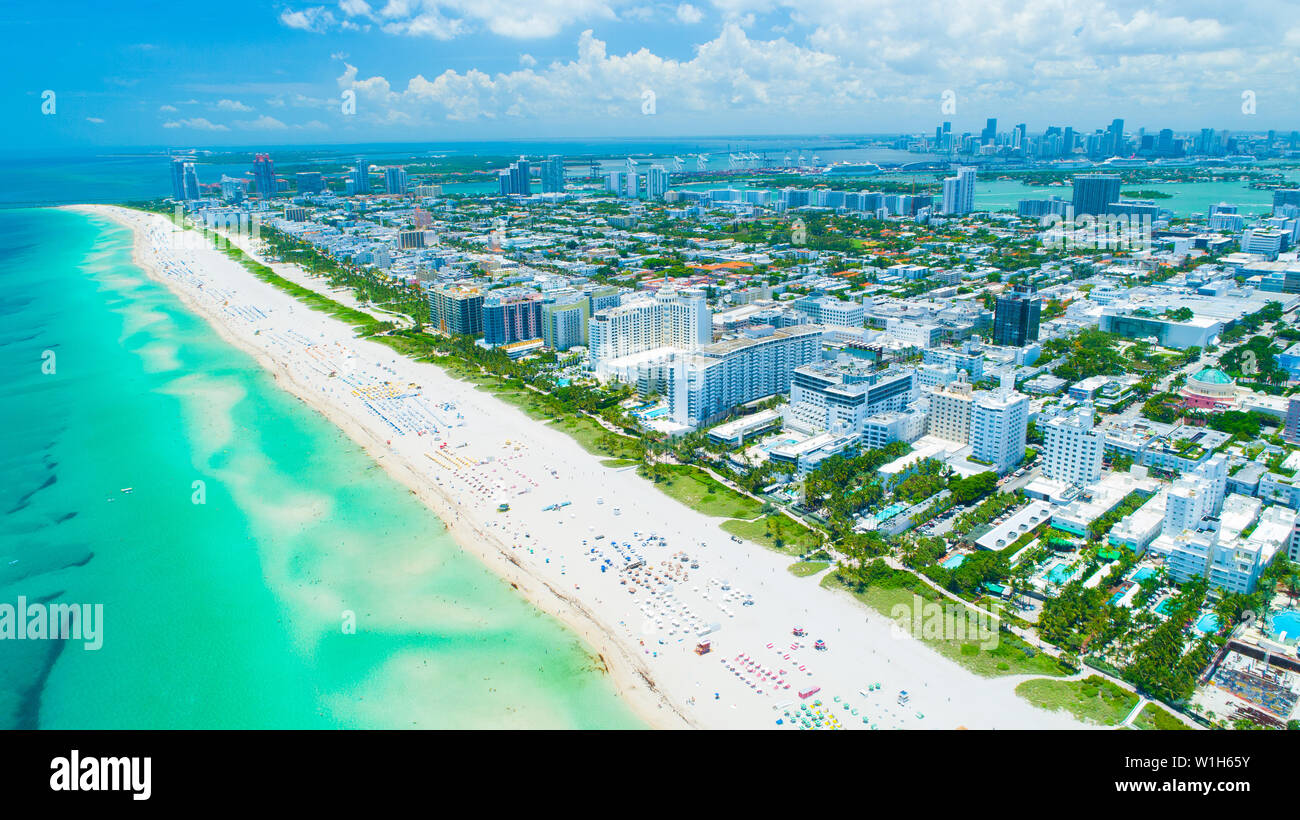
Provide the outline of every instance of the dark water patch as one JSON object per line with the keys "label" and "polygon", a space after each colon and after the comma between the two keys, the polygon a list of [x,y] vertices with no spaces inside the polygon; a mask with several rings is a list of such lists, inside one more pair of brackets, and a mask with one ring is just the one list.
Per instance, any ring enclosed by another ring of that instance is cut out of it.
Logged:
{"label": "dark water patch", "polygon": [[8,511],[8,514],[13,514],[20,511],[28,506],[32,497],[37,493],[57,483],[57,475],[50,475],[44,483],[21,496],[15,506]]}
{"label": "dark water patch", "polygon": [[61,524],[76,517],[79,512],[73,511],[57,517],[54,522],[56,525]]}
{"label": "dark water patch", "polygon": [[95,556],[94,550],[88,550],[85,556],[82,558],[64,565],[61,569],[67,569],[83,567],[89,563]]}
{"label": "dark water patch", "polygon": [[21,692],[14,718],[14,728],[32,730],[39,729],[40,710],[43,693],[50,676],[67,643],[65,640],[46,640],[30,642],[43,645],[43,658],[38,659],[39,666],[35,678],[27,689]]}

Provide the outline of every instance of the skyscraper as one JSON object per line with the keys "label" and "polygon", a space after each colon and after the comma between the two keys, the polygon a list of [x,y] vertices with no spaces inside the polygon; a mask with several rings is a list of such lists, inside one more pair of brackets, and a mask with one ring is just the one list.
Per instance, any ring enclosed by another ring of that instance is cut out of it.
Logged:
{"label": "skyscraper", "polygon": [[298,172],[296,175],[296,189],[299,194],[314,194],[324,192],[324,182],[321,172]]}
{"label": "skyscraper", "polygon": [[173,199],[180,200],[194,200],[200,198],[197,176],[194,163],[180,158],[176,158],[172,160],[170,168],[173,193]]}
{"label": "skyscraper", "polygon": [[353,174],[354,193],[361,195],[368,194],[370,189],[369,174],[369,162],[358,156]]}
{"label": "skyscraper", "polygon": [[669,188],[670,180],[668,172],[660,165],[652,165],[646,175],[646,194],[649,199],[662,199]]}
{"label": "skyscraper", "polygon": [[1036,294],[1036,288],[1032,285],[1015,285],[1010,292],[1000,295],[996,301],[993,340],[995,344],[1019,347],[1038,339],[1041,307],[1041,300]]}
{"label": "skyscraper", "polygon": [[974,209],[973,199],[976,179],[976,169],[972,167],[960,167],[956,176],[943,179],[943,190],[942,211],[946,214],[962,214],[971,213]]}
{"label": "skyscraper", "polygon": [[385,168],[385,191],[389,194],[393,194],[400,195],[406,192],[408,182],[407,175],[405,168],[401,166],[390,166]]}
{"label": "skyscraper", "polygon": [[525,196],[531,195],[530,165],[526,158],[521,156],[520,159],[498,173],[499,193],[504,196],[514,195]]}
{"label": "skyscraper", "polygon": [[268,200],[274,197],[276,189],[276,181],[273,163],[268,153],[257,153],[253,161],[253,172],[254,182],[260,197],[264,200]]}
{"label": "skyscraper", "polygon": [[988,118],[985,127],[981,133],[981,144],[989,144],[995,142],[997,135],[997,118]]}
{"label": "skyscraper", "polygon": [[186,163],[181,159],[175,158],[171,160],[170,169],[173,195],[173,199],[180,200],[185,200],[186,198],[184,183],[184,168]]}
{"label": "skyscraper", "polygon": [[541,165],[541,179],[542,193],[562,193],[565,188],[565,175],[563,157],[556,155],[550,155]]}
{"label": "skyscraper", "polygon": [[485,296],[482,303],[482,326],[484,342],[489,345],[498,346],[520,341],[543,338],[542,315],[542,299],[541,294],[495,291]]}
{"label": "skyscraper", "polygon": [[1126,146],[1124,134],[1124,120],[1117,118],[1112,123],[1107,133],[1106,146],[1109,151],[1110,155],[1120,155],[1124,154],[1126,150]]}
{"label": "skyscraper", "polygon": [[1107,213],[1110,204],[1118,201],[1120,197],[1121,179],[1118,174],[1093,173],[1076,175],[1073,179],[1073,189],[1072,206],[1076,218],[1085,215],[1098,216]]}

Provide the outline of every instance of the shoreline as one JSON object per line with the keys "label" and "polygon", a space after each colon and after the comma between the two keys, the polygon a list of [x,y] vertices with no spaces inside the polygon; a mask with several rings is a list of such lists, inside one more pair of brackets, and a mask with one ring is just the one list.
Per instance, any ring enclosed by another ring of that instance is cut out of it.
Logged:
{"label": "shoreline", "polygon": [[[107,219],[133,232],[133,262],[209,324],[221,338],[249,354],[286,390],[330,421],[437,515],[453,539],[537,607],[569,627],[603,664],[618,695],[651,728],[768,728],[802,685],[859,702],[860,688],[884,677],[916,698],[910,708],[876,700],[869,707],[885,728],[1041,728],[1085,726],[1034,708],[1013,693],[1014,680],[979,677],[917,640],[891,635],[886,620],[850,598],[828,595],[784,571],[789,559],[750,543],[733,544],[713,519],[663,495],[638,476],[605,467],[567,435],[433,364],[410,360],[373,341],[356,337],[345,323],[313,310],[256,277],[215,249],[186,249],[184,263],[159,243],[175,227],[163,216],[108,206],[61,206]],[[447,442],[466,436],[456,449],[425,451],[431,440],[391,435],[364,412],[368,404],[339,394],[340,379],[326,378],[304,353],[322,349],[347,351],[346,367],[363,358],[381,357],[362,375],[388,385],[387,373],[466,411],[465,420],[441,431]],[[656,583],[627,575],[612,591],[634,593],[605,601],[600,591],[627,570],[608,573],[587,553],[654,531],[675,530],[669,550],[687,547],[701,569],[691,591],[683,566],[664,560]],[[693,629],[676,638],[679,616],[719,618],[712,606],[724,613],[708,636],[722,652],[697,658]],[[789,652],[774,644],[790,641],[790,622],[806,623],[849,653],[814,653],[795,643]],[[565,527],[564,513],[534,507],[573,492],[569,521],[603,526],[594,546],[574,543],[580,523]],[[530,481],[542,499],[520,492],[507,514],[495,511],[504,489],[503,469]],[[235,302],[260,314],[261,330],[226,307]],[[465,468],[435,472],[452,458],[464,462]],[[740,585],[759,597],[741,602]],[[784,691],[773,685],[779,664],[783,677]],[[769,604],[774,598],[779,610],[739,604]],[[741,649],[734,664],[725,658],[734,648]],[[718,573],[705,584],[698,576]],[[758,657],[766,651],[785,658]]]}
{"label": "shoreline", "polygon": [[[267,351],[240,338],[208,307],[163,275],[147,254],[146,236],[111,206],[78,205],[59,208],[104,217],[133,233],[132,261],[153,281],[166,287],[185,307],[201,317],[224,341],[253,357],[278,385],[333,424],[362,449],[393,479],[404,486],[432,511],[460,547],[475,556],[537,608],[560,621],[583,640],[608,673],[618,694],[650,728],[698,728],[689,718],[677,712],[656,688],[648,669],[637,669],[619,645],[581,604],[555,590],[550,584],[526,571],[499,540],[458,515],[453,502],[425,480],[406,461],[386,457],[393,454],[377,436],[356,422],[348,413],[316,397],[285,365],[271,357]],[[666,706],[673,717],[662,714]]]}

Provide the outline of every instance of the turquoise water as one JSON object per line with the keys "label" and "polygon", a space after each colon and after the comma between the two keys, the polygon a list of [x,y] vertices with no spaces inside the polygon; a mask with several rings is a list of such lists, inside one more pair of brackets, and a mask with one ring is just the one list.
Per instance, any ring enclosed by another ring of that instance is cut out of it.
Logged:
{"label": "turquoise water", "polygon": [[[62,641],[0,641],[0,727],[84,728],[287,727],[634,727],[640,724],[616,695],[598,660],[562,625],[534,608],[451,540],[441,522],[323,418],[275,386],[274,380],[131,264],[129,232],[97,219],[60,211],[0,211],[0,261],[6,286],[0,297],[0,355],[9,386],[0,405],[7,441],[0,464],[0,603],[42,599],[104,604],[104,646],[96,652]],[[45,350],[54,353],[55,373],[42,373]],[[355,634],[344,633],[349,611],[355,618]]]}
{"label": "turquoise water", "polygon": [[1065,584],[1072,574],[1072,567],[1064,563],[1056,563],[1048,572],[1046,576],[1051,582],[1060,585]]}
{"label": "turquoise water", "polygon": [[[1124,186],[1124,190],[1155,190],[1169,194],[1171,198],[1154,200],[1158,206],[1172,210],[1177,216],[1187,216],[1193,213],[1207,214],[1210,206],[1222,202],[1238,205],[1241,213],[1250,215],[1269,214],[1272,209],[1272,191],[1250,189],[1246,183],[1235,181],[1220,182],[1136,183]],[[974,198],[976,210],[1000,211],[1015,210],[1019,201],[1025,199],[1044,199],[1055,195],[1069,201],[1072,196],[1071,185],[1047,186],[1030,186],[1013,179],[982,179],[977,180]],[[685,190],[706,190],[729,187],[739,189],[754,188],[753,180],[677,185],[673,187]],[[891,174],[880,177],[881,181],[932,183],[945,174]],[[833,178],[809,179],[807,184],[822,183],[833,190],[838,186]]]}
{"label": "turquoise water", "polygon": [[1270,620],[1270,631],[1275,638],[1281,636],[1284,632],[1287,640],[1294,640],[1300,637],[1300,611],[1292,610],[1287,610],[1275,614]]}
{"label": "turquoise water", "polygon": [[1214,633],[1218,631],[1220,625],[1219,620],[1215,614],[1211,612],[1207,612],[1198,619],[1195,625],[1195,629],[1199,632],[1206,634]]}
{"label": "turquoise water", "polygon": [[905,504],[895,503],[888,506],[873,516],[877,522],[883,522],[905,511],[909,506]]}
{"label": "turquoise water", "polygon": [[1131,576],[1134,581],[1140,583],[1155,574],[1155,569],[1151,567],[1143,567],[1139,569]]}
{"label": "turquoise water", "polygon": [[942,563],[942,566],[948,569],[953,570],[961,566],[965,561],[965,555],[955,555],[949,558]]}

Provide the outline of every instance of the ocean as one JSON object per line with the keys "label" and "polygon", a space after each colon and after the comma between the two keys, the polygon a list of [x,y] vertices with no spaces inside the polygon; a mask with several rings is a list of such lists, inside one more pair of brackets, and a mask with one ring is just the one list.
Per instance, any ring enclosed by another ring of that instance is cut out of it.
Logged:
{"label": "ocean", "polygon": [[0,357],[8,385],[0,404],[5,442],[0,468],[0,605],[32,600],[103,605],[102,648],[94,651],[75,641],[0,640],[0,728],[635,728],[643,725],[621,700],[590,650],[559,622],[539,611],[452,541],[439,519],[324,418],[276,385],[251,357],[227,343],[131,262],[131,233],[101,218],[50,209],[0,210]]}

